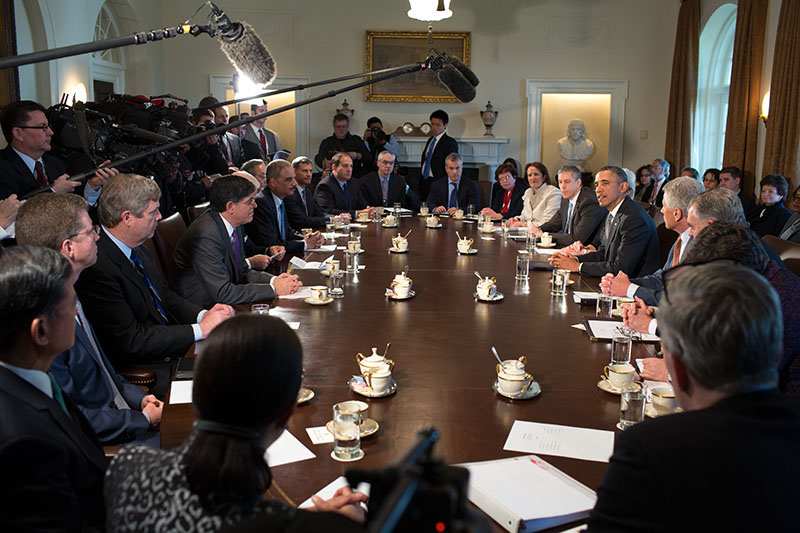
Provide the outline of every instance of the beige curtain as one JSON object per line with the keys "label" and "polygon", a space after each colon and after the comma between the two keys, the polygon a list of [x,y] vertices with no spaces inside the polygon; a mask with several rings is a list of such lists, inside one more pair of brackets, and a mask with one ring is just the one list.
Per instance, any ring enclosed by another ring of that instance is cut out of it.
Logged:
{"label": "beige curtain", "polygon": [[755,179],[757,126],[760,109],[760,83],[768,5],[768,0],[739,0],[738,4],[728,109],[723,160],[725,166],[734,165],[743,170],[742,190],[753,197]]}
{"label": "beige curtain", "polygon": [[675,170],[672,174],[679,175],[682,167],[690,165],[691,153],[691,135],[697,95],[700,12],[700,0],[681,0],[674,51],[667,122],[666,141],[664,154]]}
{"label": "beige curtain", "polygon": [[763,169],[765,174],[774,173],[781,173],[791,182],[790,194],[800,178],[800,94],[798,86],[800,79],[800,2],[795,0],[782,2],[777,32],[772,72],[769,116],[767,126]]}

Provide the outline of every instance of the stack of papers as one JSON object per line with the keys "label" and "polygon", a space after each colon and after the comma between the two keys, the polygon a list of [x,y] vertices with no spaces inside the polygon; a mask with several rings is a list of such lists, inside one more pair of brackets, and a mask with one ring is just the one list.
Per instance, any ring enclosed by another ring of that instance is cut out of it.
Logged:
{"label": "stack of papers", "polygon": [[[331,244],[327,245],[322,245],[318,248],[312,249],[307,249],[306,252],[332,252],[336,250],[336,245],[334,244]],[[347,236],[343,234],[342,234],[342,236]]]}
{"label": "stack of papers", "polygon": [[297,269],[301,270],[305,269],[316,270],[324,269],[325,262],[334,258],[333,254],[331,256],[321,261],[311,261],[307,262],[300,258],[296,256],[292,257],[289,262],[291,266]]}

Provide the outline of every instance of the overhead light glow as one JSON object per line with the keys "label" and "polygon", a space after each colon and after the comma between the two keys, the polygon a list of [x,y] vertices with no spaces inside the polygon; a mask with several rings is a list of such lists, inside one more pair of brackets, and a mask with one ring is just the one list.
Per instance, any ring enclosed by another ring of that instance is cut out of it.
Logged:
{"label": "overhead light glow", "polygon": [[449,9],[451,0],[409,0],[410,8],[407,13],[410,18],[422,21],[431,22],[439,21],[451,17],[454,13]]}

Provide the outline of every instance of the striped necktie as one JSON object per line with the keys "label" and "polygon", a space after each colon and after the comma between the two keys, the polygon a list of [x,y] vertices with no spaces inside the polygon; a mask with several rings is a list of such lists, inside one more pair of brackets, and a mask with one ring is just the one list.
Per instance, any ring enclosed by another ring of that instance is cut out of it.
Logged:
{"label": "striped necktie", "polygon": [[159,295],[145,269],[140,257],[135,249],[132,249],[130,258],[134,265],[137,272],[145,283],[149,290],[155,306],[161,319],[162,325],[168,325],[169,321],[168,320]]}

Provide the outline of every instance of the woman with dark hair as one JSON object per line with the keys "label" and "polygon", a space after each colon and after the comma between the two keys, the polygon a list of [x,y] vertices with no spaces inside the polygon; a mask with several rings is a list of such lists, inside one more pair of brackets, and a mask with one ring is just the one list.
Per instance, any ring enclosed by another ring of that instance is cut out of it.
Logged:
{"label": "woman with dark hair", "polygon": [[495,182],[492,188],[492,196],[489,207],[485,208],[480,212],[495,220],[507,219],[520,215],[523,208],[523,195],[527,189],[527,185],[516,177],[516,170],[512,163],[503,163],[495,170]]}
{"label": "woman with dark hair", "polygon": [[560,190],[551,184],[549,172],[545,165],[540,162],[526,163],[525,172],[530,188],[523,194],[523,209],[520,215],[512,220],[512,226],[524,226],[530,224],[534,226],[540,226],[551,219],[554,214],[558,211],[562,197]]}
{"label": "woman with dark hair", "polygon": [[264,531],[361,530],[352,519],[364,521],[359,503],[366,500],[366,495],[343,490],[326,502],[315,500],[318,509],[334,510],[338,513],[302,511],[281,502],[267,500],[262,497],[271,482],[270,470],[264,458],[266,448],[281,435],[294,409],[301,382],[302,350],[299,339],[282,319],[246,314],[230,319],[218,326],[208,337],[194,367],[193,402],[196,419],[191,434],[181,446],[167,452],[138,445],[122,448],[109,467],[104,486],[108,531],[214,531],[255,515],[262,515],[273,526]]}
{"label": "woman with dark hair", "polygon": [[764,177],[760,182],[761,193],[760,197],[761,201],[756,212],[757,216],[750,220],[750,227],[761,236],[770,235],[778,236],[792,213],[782,204],[788,193],[788,184],[785,178],[779,174],[771,174]]}
{"label": "woman with dark hair", "polygon": [[720,181],[720,170],[715,168],[709,168],[704,172],[703,177],[703,183],[705,187],[706,191],[719,187]]}
{"label": "woman with dark hair", "polygon": [[790,204],[791,207],[790,210],[795,213],[800,213],[800,185],[794,190]]}
{"label": "woman with dark hair", "polygon": [[644,202],[647,200],[643,198],[646,189],[652,180],[651,175],[651,170],[649,165],[643,165],[637,169],[635,173],[636,179],[635,193],[634,198],[635,200]]}
{"label": "woman with dark hair", "polygon": [[516,159],[509,157],[504,160],[502,165],[509,164],[513,166],[512,174],[515,179],[519,179],[520,164]]}

